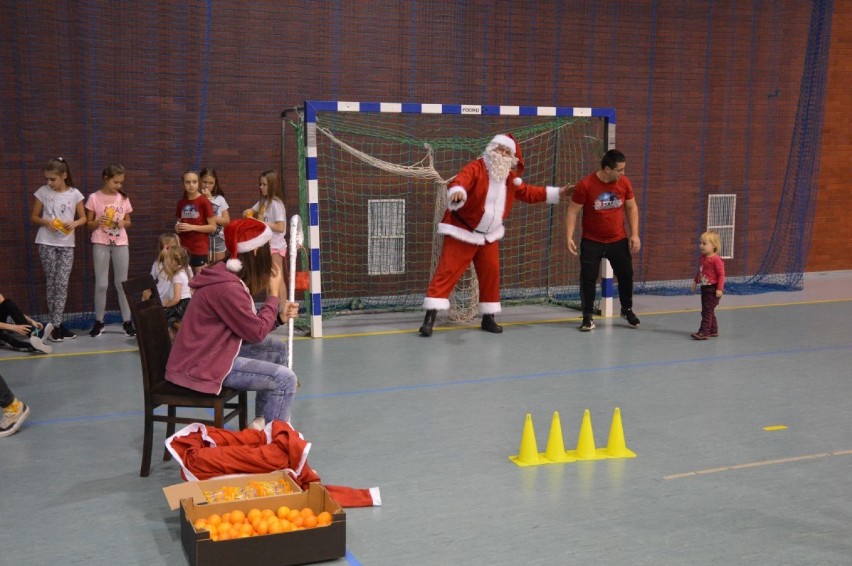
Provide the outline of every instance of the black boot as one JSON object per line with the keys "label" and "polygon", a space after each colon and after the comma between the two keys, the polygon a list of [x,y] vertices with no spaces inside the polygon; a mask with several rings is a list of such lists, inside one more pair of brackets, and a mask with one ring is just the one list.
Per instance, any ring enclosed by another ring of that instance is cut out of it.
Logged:
{"label": "black boot", "polygon": [[421,336],[431,336],[433,332],[433,325],[434,325],[437,313],[437,310],[433,309],[431,310],[427,310],[423,324],[419,330]]}
{"label": "black boot", "polygon": [[493,333],[498,334],[503,332],[502,326],[498,325],[495,320],[493,314],[487,314],[483,315],[481,325],[482,330]]}

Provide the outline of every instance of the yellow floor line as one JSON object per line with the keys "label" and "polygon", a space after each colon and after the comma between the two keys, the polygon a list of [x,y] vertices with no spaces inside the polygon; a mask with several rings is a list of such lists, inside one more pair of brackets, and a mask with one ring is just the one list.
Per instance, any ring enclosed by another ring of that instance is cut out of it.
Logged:
{"label": "yellow floor line", "polygon": [[84,356],[105,354],[124,353],[134,352],[138,351],[138,347],[132,347],[134,348],[107,350],[103,350],[79,352],[58,353],[44,354],[37,354],[31,353],[27,356],[5,357],[0,357],[0,362],[13,361],[30,361],[47,358],[56,359],[54,358],[71,357]]}
{"label": "yellow floor line", "polygon": [[[748,305],[721,307],[717,307],[718,310],[734,310],[756,308],[794,306],[841,302],[850,302],[852,299],[827,299],[821,300],[777,303],[761,305]],[[418,328],[381,331],[337,334],[333,335],[325,334],[322,339],[332,339],[405,334],[418,332]],[[500,325],[506,327],[539,324],[556,324],[581,321],[582,315],[572,317],[551,319],[538,319],[526,321],[505,322],[501,321]],[[701,312],[700,306],[696,308],[660,311],[643,311],[642,316],[653,316]],[[433,332],[439,332],[478,328],[478,325],[461,325],[445,327],[435,327]],[[301,336],[293,340],[310,340],[311,336]],[[608,318],[619,318],[616,316]]]}

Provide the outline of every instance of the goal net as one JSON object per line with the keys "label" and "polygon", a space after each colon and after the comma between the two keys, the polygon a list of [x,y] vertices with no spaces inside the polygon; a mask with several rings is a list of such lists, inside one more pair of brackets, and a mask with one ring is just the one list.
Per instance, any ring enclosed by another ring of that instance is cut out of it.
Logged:
{"label": "goal net", "polygon": [[[321,337],[321,319],[343,313],[420,310],[444,237],[436,235],[436,226],[446,209],[446,185],[466,163],[478,157],[495,134],[511,132],[521,145],[525,162],[524,180],[529,184],[559,186],[575,182],[598,167],[601,155],[614,143],[614,112],[610,109],[321,102],[306,102],[300,127],[304,158],[302,202],[308,219],[312,277],[312,335]],[[518,201],[506,222],[506,234],[501,243],[501,299],[503,304],[550,303],[579,308],[578,259],[566,251],[563,217],[567,206],[529,205]],[[471,268],[451,296],[450,320],[466,321],[476,315],[478,299],[475,277]]]}

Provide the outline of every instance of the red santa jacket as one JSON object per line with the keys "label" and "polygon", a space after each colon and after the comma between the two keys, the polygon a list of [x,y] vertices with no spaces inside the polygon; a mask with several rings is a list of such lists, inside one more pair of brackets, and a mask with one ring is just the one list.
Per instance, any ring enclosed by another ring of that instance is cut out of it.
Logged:
{"label": "red santa jacket", "polygon": [[[490,180],[484,159],[480,158],[469,163],[455,176],[448,190],[448,198],[455,193],[464,192],[467,199],[460,204],[449,202],[448,207],[438,227],[438,233],[451,236],[465,242],[480,245],[502,239],[504,232],[502,221],[507,218],[515,199],[530,203],[547,202],[554,205],[559,202],[559,187],[545,187],[526,184],[514,171],[510,171],[505,183],[503,194],[489,196]],[[477,230],[486,212],[487,207],[488,213],[494,215],[494,222],[485,230]]]}
{"label": "red santa jacket", "polygon": [[[166,440],[166,447],[181,467],[183,480],[191,481],[203,480],[233,475],[285,471],[305,490],[309,483],[320,481],[320,476],[306,463],[311,444],[287,422],[274,420],[268,423],[264,430],[247,429],[237,432],[194,423],[177,432]],[[323,484],[334,499],[343,507],[361,507],[382,505],[378,487],[361,489]]]}

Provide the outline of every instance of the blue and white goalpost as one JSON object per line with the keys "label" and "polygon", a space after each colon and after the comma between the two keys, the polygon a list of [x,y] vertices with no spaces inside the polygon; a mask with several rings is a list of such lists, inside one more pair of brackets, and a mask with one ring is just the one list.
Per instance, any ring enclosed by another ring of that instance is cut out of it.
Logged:
{"label": "blue and white goalpost", "polygon": [[[307,212],[308,228],[307,232],[310,260],[310,308],[311,336],[317,338],[323,337],[323,317],[321,255],[322,245],[320,231],[320,181],[318,173],[317,117],[319,113],[369,113],[441,115],[446,114],[487,117],[491,116],[550,117],[595,117],[605,120],[606,148],[611,149],[615,144],[615,109],[576,107],[480,105],[470,104],[438,104],[334,101],[306,101],[304,105],[305,137],[305,175],[307,187]],[[605,259],[602,268],[602,285],[601,312],[603,316],[612,316],[613,285],[611,269]],[[429,280],[423,280],[423,291],[427,285]]]}

